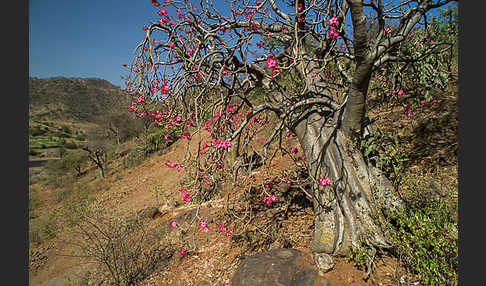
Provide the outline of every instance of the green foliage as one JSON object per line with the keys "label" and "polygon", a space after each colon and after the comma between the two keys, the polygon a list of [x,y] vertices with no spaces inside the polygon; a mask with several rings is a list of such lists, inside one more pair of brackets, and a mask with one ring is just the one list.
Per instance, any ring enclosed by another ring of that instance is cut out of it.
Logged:
{"label": "green foliage", "polygon": [[361,241],[359,247],[355,249],[349,254],[349,258],[353,261],[358,268],[359,269],[363,269],[367,266],[368,262],[372,256],[373,252],[372,248],[365,243]]}
{"label": "green foliage", "polygon": [[76,149],[78,148],[77,144],[73,141],[67,141],[64,145],[65,148],[70,149]]}
{"label": "green foliage", "polygon": [[74,138],[79,141],[85,141],[86,139],[86,135],[76,135]]}
{"label": "green foliage", "polygon": [[[146,140],[146,152],[148,153],[152,153],[159,150],[159,149],[163,144],[163,143],[167,141],[164,139],[164,134],[166,133],[164,129],[157,129],[157,130],[147,135]],[[172,134],[170,135],[169,136],[169,140],[173,140],[174,139]]]}
{"label": "green foliage", "polygon": [[[375,76],[370,83],[370,90],[377,95],[379,101],[383,103],[387,103],[391,100],[401,101],[406,98],[408,104],[418,103],[423,100],[429,102],[433,100],[437,94],[437,90],[444,91],[447,87],[450,74],[457,73],[457,61],[458,55],[457,51],[458,43],[457,6],[451,5],[450,7],[441,11],[442,17],[431,17],[426,27],[420,27],[416,28],[401,42],[393,49],[392,54],[399,57],[406,57],[413,59],[405,65],[393,62],[388,62],[384,64],[376,71]],[[397,94],[399,89],[404,91],[403,95]],[[375,78],[377,77],[385,81]]]}
{"label": "green foliage", "polygon": [[457,285],[458,255],[457,218],[451,214],[457,207],[457,203],[450,203],[446,201],[437,199],[430,199],[427,204],[420,208],[413,206],[405,210],[398,211],[389,218],[394,230],[392,234],[400,254],[407,266],[420,276],[426,285]]}
{"label": "green foliage", "polygon": [[381,132],[380,130],[376,130],[373,134],[367,136],[361,140],[361,149],[366,160],[370,162],[383,170],[392,180],[396,184],[400,183],[401,175],[405,167],[404,163],[408,160],[406,153],[399,150],[399,134],[393,134],[390,132]]}

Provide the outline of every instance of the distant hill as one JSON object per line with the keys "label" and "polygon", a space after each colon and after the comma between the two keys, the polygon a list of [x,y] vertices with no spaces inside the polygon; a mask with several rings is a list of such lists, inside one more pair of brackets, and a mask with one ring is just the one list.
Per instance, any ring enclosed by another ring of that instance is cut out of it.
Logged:
{"label": "distant hill", "polygon": [[95,117],[110,109],[121,109],[126,108],[127,104],[126,98],[122,89],[105,80],[97,78],[71,78],[61,77],[43,78],[29,77],[29,115],[32,120],[63,120],[87,122],[92,122]]}

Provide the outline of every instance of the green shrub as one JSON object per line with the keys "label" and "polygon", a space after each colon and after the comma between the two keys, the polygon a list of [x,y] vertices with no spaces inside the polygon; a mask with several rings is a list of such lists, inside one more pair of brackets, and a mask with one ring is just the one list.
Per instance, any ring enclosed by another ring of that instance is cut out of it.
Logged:
{"label": "green shrub", "polygon": [[79,141],[85,141],[86,139],[86,135],[78,135],[74,137],[76,138],[75,139]]}
{"label": "green shrub", "polygon": [[399,134],[393,134],[390,132],[380,132],[380,130],[376,130],[372,135],[367,135],[361,142],[361,149],[366,160],[384,171],[395,185],[396,187],[400,182],[405,165],[405,162],[408,161],[408,157],[406,153],[400,150],[399,141]]}
{"label": "green shrub", "polygon": [[43,135],[47,132],[46,131],[41,129],[39,126],[35,126],[35,127],[29,129],[29,134],[32,136],[38,136]]}
{"label": "green shrub", "polygon": [[458,255],[457,218],[454,214],[457,210],[457,202],[451,203],[444,200],[431,198],[425,205],[423,200],[420,201],[420,208],[412,204],[408,209],[398,211],[389,218],[393,228],[392,235],[400,255],[403,259],[406,266],[420,276],[425,285],[457,285]]}
{"label": "green shrub", "polygon": [[64,143],[64,147],[68,149],[77,149],[78,147],[76,143],[71,141],[67,141],[65,145]]}
{"label": "green shrub", "polygon": [[34,149],[30,149],[29,151],[29,155],[32,156],[36,156],[40,154],[40,152],[39,152]]}

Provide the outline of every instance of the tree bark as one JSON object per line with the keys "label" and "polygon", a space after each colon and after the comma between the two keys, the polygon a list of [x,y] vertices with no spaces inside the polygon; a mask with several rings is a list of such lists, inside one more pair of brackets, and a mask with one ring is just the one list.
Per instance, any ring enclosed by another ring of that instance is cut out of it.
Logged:
{"label": "tree bark", "polygon": [[[338,115],[327,118],[320,114],[314,113],[297,124],[294,131],[299,140],[306,158],[310,174],[315,180],[312,189],[315,218],[314,219],[314,232],[311,247],[314,254],[325,253],[331,255],[348,255],[351,250],[359,248],[360,242],[379,248],[389,248],[391,244],[384,223],[383,211],[392,210],[401,205],[401,201],[395,194],[392,184],[376,168],[368,166],[364,160],[361,152],[335,123]],[[330,177],[331,185],[323,186],[318,183],[319,178]]]}

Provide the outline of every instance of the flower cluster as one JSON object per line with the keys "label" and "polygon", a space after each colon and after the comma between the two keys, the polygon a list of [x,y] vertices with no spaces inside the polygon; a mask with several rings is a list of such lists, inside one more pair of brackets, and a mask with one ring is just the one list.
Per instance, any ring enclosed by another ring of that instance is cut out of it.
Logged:
{"label": "flower cluster", "polygon": [[219,140],[214,138],[212,144],[213,142],[213,146],[216,146],[222,148],[228,148],[232,146],[232,145],[231,141],[227,140]]}
{"label": "flower cluster", "polygon": [[264,199],[264,203],[269,206],[270,204],[271,206],[271,203],[276,201],[276,197],[275,194],[273,194],[269,196],[265,196]]}
{"label": "flower cluster", "polygon": [[319,184],[323,186],[326,186],[330,184],[331,182],[329,178],[327,177],[325,178],[320,178],[319,180]]}
{"label": "flower cluster", "polygon": [[165,165],[169,167],[170,168],[174,168],[174,167],[179,171],[183,170],[182,169],[182,166],[178,163],[167,160],[165,163]]}
{"label": "flower cluster", "polygon": [[200,221],[199,223],[199,227],[201,227],[203,232],[206,233],[208,233],[209,229],[207,225],[206,221]]}
{"label": "flower cluster", "polygon": [[192,200],[192,197],[188,194],[186,192],[184,188],[182,186],[179,190],[181,193],[181,195],[184,200],[184,201],[189,202],[193,201]]}
{"label": "flower cluster", "polygon": [[338,36],[339,36],[339,32],[336,30],[336,26],[338,23],[338,17],[335,16],[328,19],[328,23],[330,27],[331,28],[327,31],[327,35],[331,40],[336,41]]}

